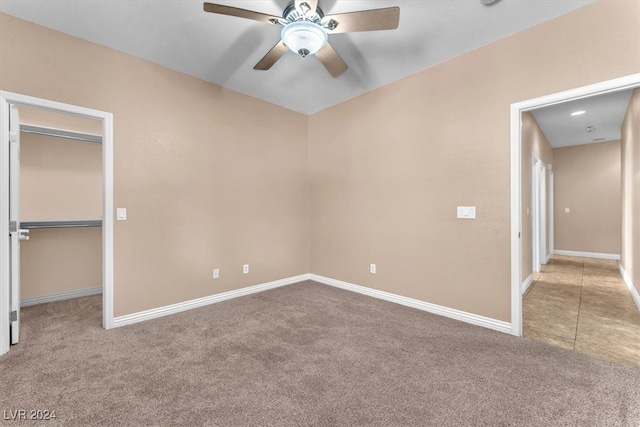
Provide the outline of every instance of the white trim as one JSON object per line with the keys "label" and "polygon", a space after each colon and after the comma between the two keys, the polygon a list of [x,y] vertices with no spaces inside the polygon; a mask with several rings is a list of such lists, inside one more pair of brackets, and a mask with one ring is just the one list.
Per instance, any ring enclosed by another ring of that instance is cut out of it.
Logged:
{"label": "white trim", "polygon": [[[540,222],[538,230],[539,234],[539,247],[540,255],[539,260],[541,264],[546,264],[548,256],[547,249],[547,170],[547,166],[544,162],[540,161],[539,182],[538,181],[539,189],[539,220]],[[542,271],[540,266],[540,272]]]}
{"label": "white trim", "polygon": [[531,220],[531,227],[532,233],[531,237],[532,247],[532,271],[539,274],[542,270],[542,265],[548,263],[547,244],[547,209],[546,202],[547,198],[546,189],[546,174],[549,167],[541,160],[535,154],[531,153],[531,207],[532,211]]}
{"label": "white trim", "polygon": [[539,181],[540,167],[539,165],[541,162],[533,152],[531,155],[531,175],[530,179],[531,191],[531,215],[530,219],[531,223],[532,263],[532,271],[536,273],[541,272],[541,267],[540,230],[539,228],[541,223],[540,218],[540,198],[539,194],[540,188]]}
{"label": "white trim", "polygon": [[108,329],[113,328],[114,310],[114,174],[113,151],[113,115],[110,113],[105,113],[102,125],[102,135],[103,193],[103,216],[102,235],[103,257],[103,328]]}
{"label": "white trim", "polygon": [[304,274],[261,284],[247,287],[196,299],[130,314],[117,317],[113,319],[113,327],[119,327],[157,318],[212,304],[219,302],[260,292],[279,287],[309,280],[310,274]]}
{"label": "white trim", "polygon": [[510,169],[511,177],[510,182],[511,198],[511,330],[512,335],[522,336],[521,262],[521,216],[522,212],[521,199],[521,154],[522,150],[521,141],[521,113],[532,109],[551,105],[599,94],[632,88],[640,86],[640,72],[631,75],[537,98],[511,104],[510,111],[510,137],[511,157]]}
{"label": "white trim", "polygon": [[517,336],[522,336],[522,298],[520,290],[522,265],[522,220],[521,216],[522,212],[522,200],[521,181],[522,169],[521,146],[521,110],[517,104],[512,104],[510,112],[510,124],[511,153],[510,169],[511,177],[510,181],[511,203],[511,294],[511,334]]}
{"label": "white trim", "polygon": [[8,353],[10,340],[9,333],[10,289],[10,248],[9,225],[9,114],[9,103],[5,101],[0,90],[0,355]]}
{"label": "white trim", "polygon": [[9,103],[28,106],[102,120],[103,203],[103,327],[107,329],[113,327],[113,230],[113,114],[106,112],[77,106],[5,91],[0,91],[0,171],[0,201],[0,236],[0,311],[0,355],[4,354],[9,351],[8,330],[8,318],[9,282],[8,272],[9,246],[8,242],[9,226],[7,201],[9,196],[8,158],[8,119]]}
{"label": "white trim", "polygon": [[534,281],[533,274],[531,274],[522,282],[521,287],[521,294],[524,295],[524,294]]}
{"label": "white trim", "polygon": [[96,295],[102,293],[102,287],[98,287],[94,288],[90,288],[59,293],[41,296],[27,298],[21,299],[20,305],[23,307],[39,304],[52,302],[88,296]]}
{"label": "white trim", "polygon": [[554,211],[555,207],[554,192],[554,171],[551,164],[548,165],[549,181],[549,227],[548,231],[549,239],[549,253],[547,256],[547,264],[550,259],[550,255],[554,253],[555,239],[555,222]]}
{"label": "white trim", "polygon": [[613,260],[620,260],[621,258],[620,254],[601,253],[589,252],[576,251],[566,250],[558,250],[554,250],[554,254],[558,255],[569,256],[581,257],[602,259]]}
{"label": "white trim", "polygon": [[619,261],[618,265],[620,273],[635,303],[640,311],[640,295],[638,291],[634,285],[631,277],[625,270],[621,263]]}
{"label": "white trim", "polygon": [[460,321],[505,333],[511,333],[511,324],[506,322],[438,305],[382,291],[314,274],[310,274],[310,280],[354,292],[421,310]]}

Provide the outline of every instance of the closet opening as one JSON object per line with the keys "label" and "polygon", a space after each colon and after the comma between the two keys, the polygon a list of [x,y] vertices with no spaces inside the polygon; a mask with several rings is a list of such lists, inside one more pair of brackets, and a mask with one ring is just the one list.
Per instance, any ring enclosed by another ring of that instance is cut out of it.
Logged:
{"label": "closet opening", "polygon": [[19,334],[21,323],[28,324],[31,312],[47,322],[29,330],[55,332],[56,318],[71,315],[77,324],[100,326],[106,329],[113,327],[113,187],[112,114],[104,112],[8,92],[0,91],[0,170],[0,198],[0,267],[0,356],[8,351],[11,345],[30,338]]}
{"label": "closet opening", "polygon": [[[102,120],[87,118],[25,106],[18,106],[20,122],[20,176],[19,180],[20,226],[23,236],[29,238],[20,242],[20,307],[41,306],[24,313],[23,324],[30,322],[27,313],[45,310],[45,317],[54,322],[57,316],[68,315],[70,311],[95,315],[102,312],[102,302],[99,296],[102,292],[102,213],[103,209],[102,146]],[[66,304],[44,305],[55,301],[66,301]],[[101,318],[91,319],[100,324]]]}

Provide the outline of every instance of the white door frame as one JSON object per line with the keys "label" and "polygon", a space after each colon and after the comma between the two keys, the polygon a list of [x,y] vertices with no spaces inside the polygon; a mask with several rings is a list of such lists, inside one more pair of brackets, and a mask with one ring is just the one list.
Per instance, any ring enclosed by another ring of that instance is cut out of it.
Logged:
{"label": "white door frame", "polygon": [[548,190],[549,194],[548,201],[549,206],[548,209],[549,220],[548,224],[549,250],[547,256],[553,255],[554,251],[554,205],[554,173],[552,165],[548,165]]}
{"label": "white door frame", "polygon": [[532,153],[531,170],[531,199],[532,213],[531,217],[532,227],[532,272],[541,272],[541,264],[546,264],[546,174],[547,166]]}
{"label": "white door frame", "polygon": [[539,183],[539,164],[540,160],[534,155],[532,153],[531,158],[531,216],[531,222],[532,268],[532,272],[540,272],[540,257],[539,226],[540,222],[539,217],[540,210],[539,205],[540,198],[538,193],[540,188]]}
{"label": "white door frame", "polygon": [[547,166],[544,162],[540,162],[538,179],[539,191],[538,195],[539,197],[539,225],[538,229],[539,261],[538,272],[541,272],[541,265],[547,263],[547,188],[546,190],[547,182]]}
{"label": "white door frame", "polygon": [[522,165],[521,116],[523,112],[568,101],[616,91],[640,87],[640,73],[630,75],[594,84],[512,104],[510,110],[511,172],[511,335],[522,336],[522,299],[521,295],[522,247],[521,233],[522,229],[522,196],[521,192],[522,178]]}
{"label": "white door frame", "polygon": [[10,288],[9,265],[10,254],[9,245],[9,211],[8,207],[9,193],[9,124],[8,119],[10,104],[14,104],[33,107],[70,114],[83,117],[102,120],[102,153],[103,175],[103,224],[102,228],[103,264],[103,328],[108,329],[113,327],[113,192],[113,117],[112,113],[76,106],[5,91],[0,91],[0,201],[0,268],[0,356],[9,351],[9,304]]}

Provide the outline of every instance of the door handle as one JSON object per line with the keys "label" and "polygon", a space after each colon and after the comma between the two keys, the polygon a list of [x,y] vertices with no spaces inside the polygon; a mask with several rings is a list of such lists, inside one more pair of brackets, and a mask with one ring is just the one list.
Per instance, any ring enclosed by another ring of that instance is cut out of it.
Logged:
{"label": "door handle", "polygon": [[18,236],[20,241],[29,240],[30,238],[29,233],[29,229],[19,229],[19,231]]}

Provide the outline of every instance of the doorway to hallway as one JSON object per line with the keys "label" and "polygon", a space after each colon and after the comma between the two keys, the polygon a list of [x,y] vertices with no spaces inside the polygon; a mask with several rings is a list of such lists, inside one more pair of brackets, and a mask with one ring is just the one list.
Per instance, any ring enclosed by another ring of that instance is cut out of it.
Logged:
{"label": "doorway to hallway", "polygon": [[[531,241],[524,242],[531,237],[531,230],[525,230],[526,224],[530,223],[529,210],[523,203],[523,177],[525,164],[522,158],[524,154],[522,136],[523,116],[534,110],[580,99],[636,88],[640,86],[640,74],[634,74],[628,76],[562,92],[512,104],[511,109],[511,334],[522,337],[523,331],[523,314],[522,297],[523,291],[531,282],[532,276],[528,275],[533,272],[532,266],[523,266],[524,260],[531,260],[531,254],[523,258],[524,252],[532,249]],[[556,251],[557,237],[554,233],[547,239],[552,253]],[[636,301],[640,301],[637,294],[633,294]],[[583,254],[564,254],[583,256]],[[631,287],[630,283],[627,279],[627,286]],[[524,214],[526,207],[526,217]]]}

